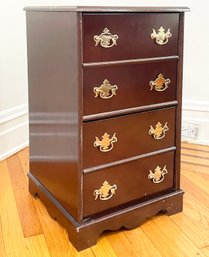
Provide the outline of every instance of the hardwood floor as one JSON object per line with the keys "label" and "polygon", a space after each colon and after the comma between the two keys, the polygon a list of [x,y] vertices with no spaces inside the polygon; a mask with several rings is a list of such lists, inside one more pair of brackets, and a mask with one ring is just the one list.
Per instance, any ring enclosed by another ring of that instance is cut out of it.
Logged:
{"label": "hardwood floor", "polygon": [[101,235],[96,246],[79,253],[74,249],[68,240],[66,231],[55,221],[50,218],[45,208],[39,199],[33,199],[28,192],[27,178],[26,174],[28,170],[28,150],[27,148],[0,163],[0,257],[96,257],[158,257],[178,257],[209,256],[209,146],[205,146],[182,143],[182,174],[181,187],[185,190],[184,201],[184,208],[183,212],[169,217],[163,214],[159,214],[151,219],[147,220],[144,224],[137,228],[132,230],[126,230],[122,229],[115,232],[106,232]]}

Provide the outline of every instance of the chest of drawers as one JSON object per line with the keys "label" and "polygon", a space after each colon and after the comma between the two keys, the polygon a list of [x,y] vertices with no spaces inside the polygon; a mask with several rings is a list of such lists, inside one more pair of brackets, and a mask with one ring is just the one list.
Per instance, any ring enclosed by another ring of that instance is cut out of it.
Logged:
{"label": "chest of drawers", "polygon": [[30,137],[30,156],[29,189],[32,195],[39,196],[46,206],[50,215],[58,220],[68,231],[70,241],[79,251],[95,244],[99,235],[105,230],[115,230],[121,227],[133,228],[139,225],[146,219],[164,210],[169,215],[182,211],[182,200],[183,192],[180,188],[180,147],[183,35],[183,25],[184,13],[189,8],[112,7],[26,7],[27,27]]}

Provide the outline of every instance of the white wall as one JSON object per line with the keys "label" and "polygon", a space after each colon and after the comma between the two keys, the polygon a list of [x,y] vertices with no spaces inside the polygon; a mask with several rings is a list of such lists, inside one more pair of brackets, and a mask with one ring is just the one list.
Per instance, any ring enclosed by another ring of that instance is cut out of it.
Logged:
{"label": "white wall", "polygon": [[26,56],[25,24],[25,18],[22,10],[22,6],[14,1],[9,2],[1,3],[0,16],[0,88],[0,160],[5,158],[22,148],[28,145],[27,98],[27,79]]}
{"label": "white wall", "polygon": [[209,84],[207,76],[209,69],[209,53],[208,46],[209,38],[208,33],[209,29],[208,8],[209,6],[208,1],[182,0],[171,1],[161,0],[145,0],[141,1],[133,0],[107,0],[104,2],[95,1],[63,0],[52,1],[48,0],[35,0],[31,1],[21,0],[18,1],[6,0],[1,4],[0,15],[0,109],[0,159],[5,158],[28,144],[27,113],[27,69],[26,46],[25,15],[23,7],[27,5],[95,5],[130,5],[153,6],[187,6],[191,8],[192,13],[186,13],[185,32],[184,77],[184,83],[183,100],[184,104],[183,119],[187,121],[199,123],[200,128],[199,139],[195,142],[205,143],[209,144],[209,139],[207,131],[209,130]]}

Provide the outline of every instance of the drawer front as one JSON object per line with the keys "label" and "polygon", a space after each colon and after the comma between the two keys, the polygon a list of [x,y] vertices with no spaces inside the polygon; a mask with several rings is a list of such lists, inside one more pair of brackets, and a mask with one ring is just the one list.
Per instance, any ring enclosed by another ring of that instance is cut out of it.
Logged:
{"label": "drawer front", "polygon": [[83,164],[84,168],[95,166],[106,163],[123,159],[145,153],[165,148],[174,146],[175,116],[175,107],[163,109],[118,117],[84,123],[83,128]]}
{"label": "drawer front", "polygon": [[119,66],[96,68],[88,68],[84,69],[83,87],[84,97],[84,115],[87,115],[123,109],[148,105],[172,101],[176,99],[176,87],[177,61],[163,61],[165,62],[160,62]]}
{"label": "drawer front", "polygon": [[119,205],[152,195],[168,190],[172,190],[173,186],[173,168],[174,152],[168,152],[166,153],[160,154],[153,156],[140,159],[127,163],[100,170],[95,172],[91,172],[84,175],[84,216],[88,216]]}
{"label": "drawer front", "polygon": [[[84,62],[91,62],[110,61],[128,59],[133,59],[149,57],[167,56],[172,55],[177,55],[178,28],[179,18],[179,13],[129,13],[124,14],[120,13],[110,14],[89,14],[87,13],[83,15],[83,48],[84,46],[83,56]],[[153,34],[153,29],[155,30]]]}

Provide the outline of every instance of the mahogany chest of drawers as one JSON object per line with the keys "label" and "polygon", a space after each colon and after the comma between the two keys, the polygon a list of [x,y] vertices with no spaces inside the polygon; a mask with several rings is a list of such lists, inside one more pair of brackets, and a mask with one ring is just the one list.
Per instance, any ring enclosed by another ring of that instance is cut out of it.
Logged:
{"label": "mahogany chest of drawers", "polygon": [[183,27],[184,13],[189,8],[114,7],[26,7],[27,27],[29,96],[30,154],[29,189],[32,195],[39,196],[46,206],[51,216],[57,219],[68,231],[70,241],[79,251],[95,244],[98,237],[104,230],[115,230],[121,227],[134,228],[150,217],[162,210],[169,215],[182,211],[182,200],[183,192],[180,188],[180,144],[183,40]]}

